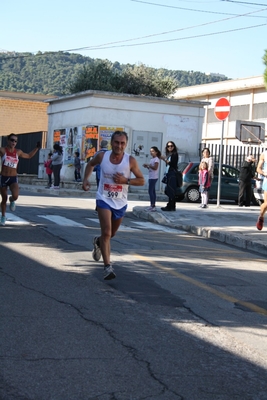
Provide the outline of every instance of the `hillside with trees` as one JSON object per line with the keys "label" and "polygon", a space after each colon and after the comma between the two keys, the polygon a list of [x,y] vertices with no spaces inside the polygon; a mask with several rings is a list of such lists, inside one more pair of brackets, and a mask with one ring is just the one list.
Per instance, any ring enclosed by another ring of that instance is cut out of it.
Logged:
{"label": "hillside with trees", "polygon": [[[142,64],[137,66],[128,64],[112,63],[107,60],[94,59],[77,54],[62,52],[38,52],[37,54],[27,53],[0,53],[0,90],[43,94],[52,95],[64,95],[90,89],[97,90],[116,91],[126,93],[166,97],[168,94],[172,93],[174,88],[183,87],[227,80],[226,76],[210,75],[196,71],[190,71],[159,69],[148,67]],[[99,74],[100,66],[106,73],[107,75]]]}

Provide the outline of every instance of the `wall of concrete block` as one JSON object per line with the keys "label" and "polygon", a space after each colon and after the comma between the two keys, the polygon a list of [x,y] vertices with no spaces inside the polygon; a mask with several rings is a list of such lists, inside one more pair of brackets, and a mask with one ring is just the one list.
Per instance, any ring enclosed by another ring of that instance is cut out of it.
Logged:
{"label": "wall of concrete block", "polygon": [[0,98],[0,136],[5,136],[11,133],[22,134],[41,131],[48,131],[48,121],[47,110],[48,104],[43,102],[12,99]]}

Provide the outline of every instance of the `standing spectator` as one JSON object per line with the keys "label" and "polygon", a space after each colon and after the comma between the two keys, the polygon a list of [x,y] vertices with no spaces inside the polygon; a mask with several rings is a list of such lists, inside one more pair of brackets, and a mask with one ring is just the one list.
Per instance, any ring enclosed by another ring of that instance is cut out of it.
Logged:
{"label": "standing spectator", "polygon": [[57,143],[53,145],[54,151],[52,155],[52,167],[54,178],[54,186],[50,186],[52,187],[50,188],[59,189],[60,185],[60,172],[62,167],[63,159],[63,154],[62,147],[58,144]]}
{"label": "standing spectator", "polygon": [[257,168],[257,173],[263,177],[262,190],[263,188],[264,194],[264,201],[261,205],[260,210],[260,214],[257,221],[256,226],[258,230],[262,230],[264,223],[264,216],[267,210],[267,149],[261,154],[260,159]]}
{"label": "standing spectator", "polygon": [[199,182],[199,190],[201,194],[201,208],[207,208],[208,202],[208,192],[210,188],[210,178],[208,170],[208,163],[204,161],[201,161],[199,168],[199,179],[198,184]]}
{"label": "standing spectator", "polygon": [[176,211],[176,205],[175,198],[177,185],[178,157],[178,151],[176,146],[174,142],[168,141],[165,148],[165,157],[161,155],[161,159],[165,160],[166,165],[167,183],[165,189],[165,194],[170,198],[166,206],[161,208],[162,211]]}
{"label": "standing spectator", "polygon": [[256,161],[253,157],[252,155],[249,155],[243,163],[240,171],[239,178],[239,189],[238,204],[241,208],[244,204],[244,196],[245,198],[245,205],[246,207],[250,207],[252,192],[251,180],[255,175],[255,166],[254,162]]}
{"label": "standing spectator", "polygon": [[149,164],[143,164],[143,167],[148,169],[149,171],[149,186],[148,190],[150,199],[150,206],[145,210],[149,211],[153,211],[152,212],[156,211],[156,192],[155,187],[158,179],[159,173],[159,163],[161,155],[161,153],[157,147],[156,146],[152,146],[150,150],[151,157]]}
{"label": "standing spectator", "polygon": [[81,165],[79,152],[76,151],[75,154],[74,164],[75,170],[75,181],[77,182],[81,182],[81,177],[80,173],[81,169]]}
{"label": "standing spectator", "polygon": [[29,153],[25,153],[21,150],[15,148],[18,140],[17,135],[12,132],[7,138],[8,142],[6,147],[0,147],[0,154],[2,165],[0,185],[0,191],[2,199],[1,204],[1,210],[2,214],[1,219],[1,225],[5,227],[6,221],[6,206],[8,195],[8,187],[11,192],[11,196],[9,196],[10,208],[11,212],[15,212],[16,206],[15,202],[18,198],[19,194],[19,189],[17,173],[18,162],[20,157],[26,159],[31,159],[37,152],[41,147],[40,141],[38,142],[35,148]]}
{"label": "standing spectator", "polygon": [[202,157],[201,162],[204,161],[208,164],[208,168],[210,183],[211,184],[213,180],[214,176],[214,163],[213,159],[210,155],[210,151],[209,148],[205,147],[202,151]]}
{"label": "standing spectator", "polygon": [[46,188],[50,188],[52,185],[52,172],[53,172],[51,168],[52,161],[51,157],[52,155],[51,151],[48,155],[48,159],[44,162],[44,166],[46,169],[46,173],[48,177],[48,186],[47,184]]}

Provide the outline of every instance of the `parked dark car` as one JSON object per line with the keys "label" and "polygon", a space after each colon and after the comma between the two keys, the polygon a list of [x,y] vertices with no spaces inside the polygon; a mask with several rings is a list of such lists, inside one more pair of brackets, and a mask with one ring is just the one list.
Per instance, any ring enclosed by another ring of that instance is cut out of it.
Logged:
{"label": "parked dark car", "polygon": [[[183,175],[183,184],[181,188],[177,188],[176,195],[176,201],[181,201],[184,199],[189,202],[196,202],[200,201],[201,196],[199,192],[198,177],[199,167],[199,163],[195,162],[181,162],[178,166],[179,171],[181,171]],[[226,200],[232,200],[238,203],[239,181],[239,170],[233,166],[222,164],[221,183],[221,189],[220,198]],[[214,177],[209,193],[209,199],[217,199],[218,181],[218,173],[219,163],[214,163]],[[252,204],[258,205],[253,195],[252,196]],[[252,179],[252,195],[255,184],[255,181]]]}

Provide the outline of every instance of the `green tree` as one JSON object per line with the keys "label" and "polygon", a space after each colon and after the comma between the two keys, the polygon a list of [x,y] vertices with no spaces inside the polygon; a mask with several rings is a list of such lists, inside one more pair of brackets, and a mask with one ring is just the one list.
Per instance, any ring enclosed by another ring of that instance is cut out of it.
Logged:
{"label": "green tree", "polygon": [[176,81],[172,78],[164,75],[162,71],[147,67],[143,64],[133,66],[129,65],[120,70],[107,60],[99,60],[93,64],[83,66],[82,70],[78,72],[76,78],[73,83],[70,84],[69,89],[71,93],[74,93],[87,90],[103,90],[107,91],[138,95],[162,97],[166,97],[174,92],[178,85]]}
{"label": "green tree", "polygon": [[[175,87],[179,87],[195,85],[225,80],[228,78],[205,74],[200,72],[149,68],[142,64],[138,65],[122,64],[118,62],[112,63],[107,60],[94,59],[80,55],[60,51],[56,52],[45,52],[43,53],[39,51],[37,54],[27,53],[17,53],[13,52],[7,53],[0,53],[0,90],[15,91],[22,91],[30,93],[38,93],[61,96],[71,93],[69,87],[70,85],[74,93],[80,91],[88,89],[112,91],[124,93],[165,97],[172,93]],[[84,86],[85,79],[89,85]]]}
{"label": "green tree", "polygon": [[75,93],[88,90],[114,91],[114,86],[116,79],[117,72],[113,70],[111,61],[105,60],[98,60],[93,63],[85,65],[82,68],[77,74],[73,81],[69,85],[68,89],[71,93]]}

